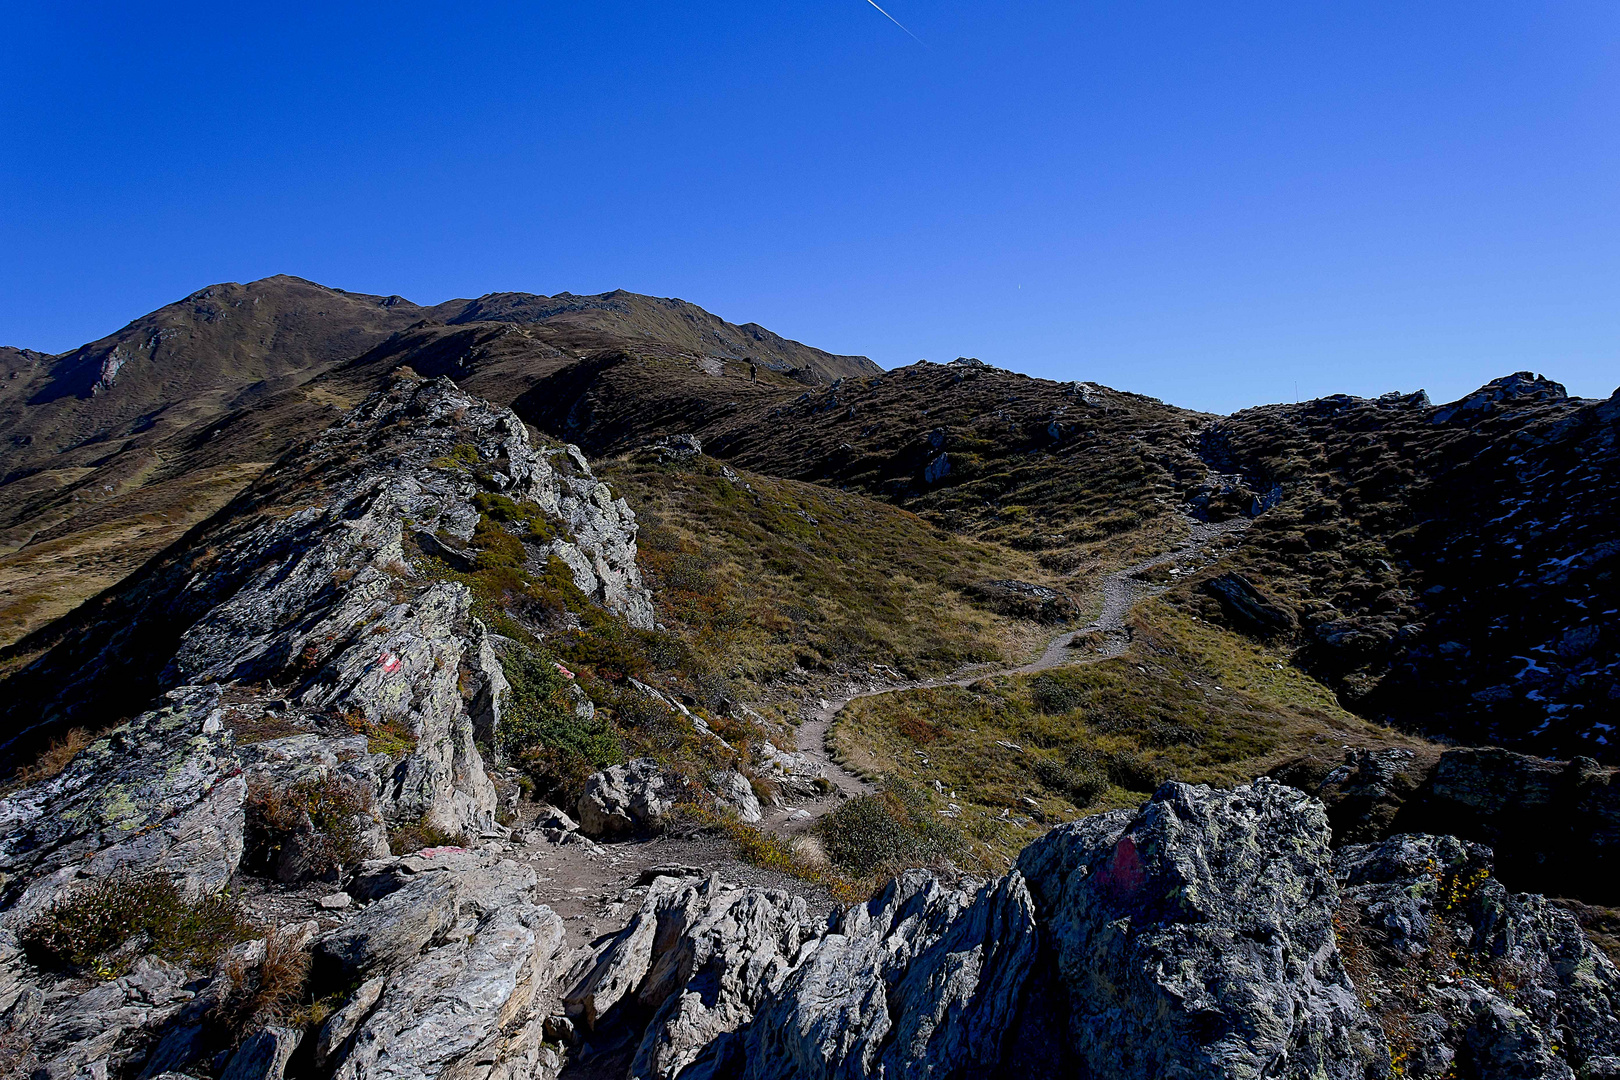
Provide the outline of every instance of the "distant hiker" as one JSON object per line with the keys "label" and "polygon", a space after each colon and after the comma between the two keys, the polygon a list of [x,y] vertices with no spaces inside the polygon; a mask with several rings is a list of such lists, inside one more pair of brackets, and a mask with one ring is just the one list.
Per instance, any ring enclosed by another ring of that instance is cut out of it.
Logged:
{"label": "distant hiker", "polygon": [[758,368],[757,364],[754,360],[750,359],[748,364],[749,370],[750,382],[758,382]]}

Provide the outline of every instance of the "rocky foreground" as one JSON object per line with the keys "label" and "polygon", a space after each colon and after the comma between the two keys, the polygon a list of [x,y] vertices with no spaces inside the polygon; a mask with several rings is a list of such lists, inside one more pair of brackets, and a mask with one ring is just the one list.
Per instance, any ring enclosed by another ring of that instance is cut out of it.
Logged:
{"label": "rocky foreground", "polygon": [[[241,753],[219,729],[219,698],[196,692],[116,733],[45,790],[23,791],[0,806],[11,817],[79,789],[87,814],[58,808],[55,817],[99,821],[101,832],[24,833],[46,856],[27,864],[12,845],[7,858],[29,884],[0,920],[3,1028],[14,1074],[56,1077],[537,1077],[591,1075],[646,1078],[944,1076],[1608,1077],[1620,1074],[1620,975],[1567,912],[1538,896],[1509,894],[1490,874],[1490,851],[1447,837],[1411,834],[1335,850],[1321,802],[1266,778],[1230,791],[1168,783],[1137,811],[1115,811],[1059,827],[1028,848],[1008,875],[982,884],[909,871],[868,902],[820,919],[791,891],[732,886],[713,876],[656,875],[633,895],[628,924],[590,947],[566,950],[560,917],[535,901],[536,873],[508,857],[503,840],[362,861],[319,921],[300,917],[236,944],[207,970],[145,951],[162,933],[125,944],[120,969],[68,974],[37,965],[45,903],[94,888],[135,852],[199,896],[243,869],[242,777],[217,770]],[[242,1010],[292,965],[328,1010],[257,1026]],[[134,785],[122,794],[85,782],[112,768]],[[110,825],[119,799],[145,815]]]}
{"label": "rocky foreground", "polygon": [[[476,617],[473,575],[486,551],[518,544],[509,566],[643,628],[653,613],[635,565],[635,519],[572,448],[535,445],[518,419],[441,381],[404,378],[270,473],[168,558],[93,606],[12,682],[33,713],[14,743],[128,712],[55,771],[0,798],[0,1073],[56,1080],[625,1077],[1620,1077],[1620,974],[1564,908],[1496,881],[1489,849],[1448,836],[1373,830],[1339,847],[1323,801],[1270,778],[1225,791],[1170,782],[1143,805],[1058,826],[992,882],[911,870],[864,903],[825,914],[800,891],[733,884],[698,867],[653,871],[626,893],[610,933],[574,941],[523,850],[615,847],[682,800],[718,817],[757,818],[760,806],[740,773],[712,771],[695,788],[637,760],[590,776],[576,810],[515,819],[490,772],[508,722],[501,651],[513,644]],[[486,535],[498,494],[515,507],[500,536]],[[1399,788],[1374,762],[1367,791]]]}

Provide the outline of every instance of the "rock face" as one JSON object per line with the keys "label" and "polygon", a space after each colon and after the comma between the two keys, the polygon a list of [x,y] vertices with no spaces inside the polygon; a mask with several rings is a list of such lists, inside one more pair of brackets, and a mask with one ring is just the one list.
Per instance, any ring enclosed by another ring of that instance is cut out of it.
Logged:
{"label": "rock face", "polygon": [[1070,1045],[1089,1070],[1122,1077],[1151,1077],[1179,1067],[1207,1077],[1277,1075],[1359,1077],[1388,1069],[1377,1030],[1362,1008],[1339,960],[1332,925],[1335,903],[1327,820],[1319,805],[1281,784],[1259,782],[1229,793],[1167,784],[1134,820],[1106,816],[1059,828],[1026,850],[1019,863],[1048,916],[1059,975],[1067,991]]}
{"label": "rock face", "polygon": [[1299,763],[1278,775],[1324,800],[1337,843],[1365,843],[1405,832],[1448,834],[1490,846],[1496,853],[1495,868],[1508,885],[1604,904],[1620,903],[1620,795],[1619,770],[1582,758],[1559,763],[1493,748],[1457,748],[1438,755],[1399,748],[1350,751],[1342,764],[1324,773]]}
{"label": "rock face", "polygon": [[162,873],[175,879],[191,897],[223,888],[234,874],[243,856],[245,784],[230,732],[223,729],[220,689],[215,687],[175,690],[164,706],[109,732],[89,745],[58,777],[0,800],[0,868],[10,900],[0,921],[14,926],[46,908],[80,876],[105,877],[124,867]]}
{"label": "rock face", "polygon": [[[543,541],[531,529],[524,551],[538,575],[558,559],[581,592],[640,627],[652,626],[651,605],[636,568],[634,514],[593,477],[578,449],[536,447],[515,415],[462,393],[452,382],[405,379],[365,402],[314,443],[292,453],[216,519],[192,544],[122,589],[62,642],[8,682],[22,695],[44,691],[35,704],[44,728],[95,717],[108,708],[128,708],[130,693],[216,683],[272,683],[290,688],[279,707],[294,731],[301,717],[347,717],[351,727],[395,730],[415,741],[408,754],[373,764],[381,816],[475,835],[493,825],[496,797],[475,739],[493,743],[505,681],[485,627],[472,614],[469,587],[430,566],[476,556],[483,508],[495,492],[546,522]],[[427,552],[426,570],[412,568],[415,551]]]}
{"label": "rock face", "polygon": [[349,1010],[332,1015],[319,1039],[327,1058],[338,1062],[332,1076],[346,1080],[380,1077],[437,1077],[449,1071],[480,1077],[533,1076],[542,1052],[544,1016],[534,1010],[538,993],[550,986],[563,936],[562,920],[548,908],[534,904],[535,872],[515,863],[469,853],[454,853],[438,860],[397,860],[410,882],[367,908],[358,919],[316,942],[317,975],[324,971],[334,987],[362,982]]}
{"label": "rock face", "polygon": [[[499,674],[483,628],[470,616],[471,593],[451,575],[421,575],[410,567],[418,549],[457,571],[471,562],[483,501],[497,495],[534,509],[548,539],[530,531],[523,553],[538,576],[558,559],[579,591],[639,627],[652,627],[652,608],[635,563],[635,516],[592,473],[577,449],[535,447],[516,415],[465,394],[446,378],[430,382],[406,378],[362,404],[317,440],[289,454],[185,545],[87,610],[52,649],[12,678],[5,748],[24,746],[69,723],[93,723],[129,710],[130,699],[180,686],[232,681],[292,682],[291,703],[309,710],[358,712],[371,722],[405,725],[419,736],[420,748],[386,795],[404,813],[427,814],[447,826],[487,820],[492,793],[481,789],[482,767],[472,743],[475,726],[491,727]],[[472,702],[463,702],[457,673],[464,657],[473,673]]]}
{"label": "rock face", "polygon": [[[580,593],[636,626],[651,626],[651,606],[636,569],[634,516],[597,481],[576,449],[534,446],[515,415],[466,395],[449,382],[403,377],[276,467],[183,546],[84,616],[16,682],[51,724],[93,719],[114,707],[137,715],[104,731],[55,775],[0,800],[0,1065],[21,1045],[23,1070],[56,1080],[176,1073],[270,1080],[311,1068],[344,1080],[391,1077],[528,1078],[556,1066],[544,1032],[564,930],[559,916],[535,901],[536,874],[478,843],[511,835],[495,819],[497,797],[476,738],[497,742],[505,683],[492,634],[472,615],[468,578],[486,549],[515,539],[526,563],[513,571],[568,576]],[[212,971],[162,961],[162,931],[121,927],[123,952],[100,951],[92,968],[38,951],[40,917],[85,919],[56,906],[118,873],[167,879],[194,912],[251,876],[295,884],[319,877],[321,919],[255,931],[245,923],[207,924],[220,948],[257,931],[267,936],[232,945]],[[292,1008],[236,1016],[258,987],[287,987],[340,1005],[319,1031],[282,1025]],[[399,858],[389,854],[389,826],[464,837],[471,847],[441,847]],[[489,508],[523,517],[528,529],[518,538]]]}
{"label": "rock face", "polygon": [[590,1046],[634,1040],[637,1049],[625,1075],[640,1078],[806,1078],[1011,1076],[1208,1077],[1558,1076],[1613,1076],[1620,974],[1567,913],[1534,896],[1511,895],[1489,875],[1488,851],[1447,837],[1408,835],[1333,852],[1324,807],[1294,788],[1264,780],[1229,791],[1168,783],[1139,812],[1117,811],[1059,827],[1028,848],[1008,876],[982,885],[951,885],[917,870],[818,928],[781,892],[726,887],[714,880],[657,878],[629,926],[574,972],[565,1003]]}
{"label": "rock face", "polygon": [[[717,1067],[730,1059],[745,1062],[749,1078],[988,1075],[1001,1065],[1018,1032],[1023,988],[1037,970],[1038,936],[1033,901],[1017,871],[1004,880],[975,892],[949,887],[921,872],[905,875],[869,904],[849,910],[806,953],[804,961],[763,1008],[744,1035],[710,1054]],[[719,1067],[696,1075],[726,1075]]]}
{"label": "rock face", "polygon": [[1489,874],[1489,851],[1452,838],[1408,833],[1374,845],[1348,845],[1334,860],[1342,891],[1341,942],[1358,989],[1384,1023],[1396,1060],[1408,1076],[1555,1077],[1620,1076],[1620,973],[1586,938],[1573,915],[1536,895],[1512,895]]}

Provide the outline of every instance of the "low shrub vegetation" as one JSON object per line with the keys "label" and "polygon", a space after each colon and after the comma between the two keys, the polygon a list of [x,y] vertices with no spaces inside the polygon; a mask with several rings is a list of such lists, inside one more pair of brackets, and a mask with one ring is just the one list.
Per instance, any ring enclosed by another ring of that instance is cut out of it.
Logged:
{"label": "low shrub vegetation", "polygon": [[[1343,711],[1329,690],[1286,662],[1288,657],[1189,616],[1163,600],[1141,605],[1132,617],[1133,645],[1123,657],[1053,669],[1033,676],[1000,676],[957,687],[918,690],[857,700],[840,713],[831,740],[847,766],[872,778],[897,777],[924,791],[937,782],[949,795],[931,799],[970,822],[976,812],[1046,824],[1120,806],[1134,806],[1169,778],[1222,785],[1246,782],[1281,761],[1324,746],[1400,744],[1404,737]],[[1028,835],[1007,833],[1009,842]]]}
{"label": "low shrub vegetation", "polygon": [[416,735],[406,724],[396,719],[372,720],[359,709],[349,709],[342,714],[343,721],[350,730],[366,737],[368,752],[372,754],[385,754],[391,758],[401,757],[415,750],[418,742]]}
{"label": "low shrub vegetation", "polygon": [[251,923],[235,894],[219,892],[191,900],[168,876],[128,871],[80,887],[23,927],[18,939],[33,962],[43,967],[88,973],[105,978],[118,977],[139,955],[154,954],[174,962],[206,967],[232,946],[256,935],[258,928]]}
{"label": "low shrub vegetation", "polygon": [[1034,624],[998,613],[969,595],[971,584],[987,576],[1040,579],[1046,576],[1029,555],[949,535],[910,513],[860,495],[734,470],[707,458],[665,464],[638,455],[604,467],[603,474],[635,509],[642,527],[637,541],[644,573],[654,590],[661,621],[677,630],[695,655],[694,669],[723,674],[741,686],[762,685],[797,667],[835,669],[881,664],[911,674],[939,674],[965,663],[1002,660],[1028,650],[1041,632]]}
{"label": "low shrub vegetation", "polygon": [[418,820],[393,827],[388,832],[390,851],[396,855],[410,854],[426,849],[445,847],[458,847],[466,845],[466,837],[460,833],[445,830],[433,824],[424,816]]}
{"label": "low shrub vegetation", "polygon": [[305,996],[311,964],[311,953],[282,935],[272,934],[266,938],[264,956],[257,963],[233,959],[224,966],[225,989],[219,994],[208,1019],[226,1034],[228,1042],[237,1042],[245,1035],[276,1023],[284,1023],[306,1010]]}
{"label": "low shrub vegetation", "polygon": [[[360,818],[372,809],[375,795],[361,782],[330,775],[304,780],[285,787],[261,780],[250,786],[245,806],[247,817],[247,861],[250,866],[284,880],[329,877],[358,862],[365,856]],[[290,855],[300,865],[288,866]]]}
{"label": "low shrub vegetation", "polygon": [[922,793],[902,780],[890,778],[878,794],[855,796],[816,824],[816,833],[834,864],[860,877],[910,866],[926,866],[961,857],[970,846],[960,831],[943,823]]}
{"label": "low shrub vegetation", "polygon": [[624,760],[623,739],[617,726],[610,721],[606,710],[596,710],[592,717],[582,717],[562,664],[546,652],[523,647],[509,648],[502,658],[503,671],[512,689],[506,700],[497,742],[501,755],[523,769],[540,793],[550,796],[565,792],[577,796],[586,775]]}

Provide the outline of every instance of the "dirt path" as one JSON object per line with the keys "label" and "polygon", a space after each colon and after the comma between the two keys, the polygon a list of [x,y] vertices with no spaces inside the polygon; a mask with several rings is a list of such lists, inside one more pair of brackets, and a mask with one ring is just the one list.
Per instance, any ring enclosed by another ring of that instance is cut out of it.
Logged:
{"label": "dirt path", "polygon": [[[785,835],[798,834],[852,796],[873,790],[871,785],[833,761],[827,743],[833,720],[846,705],[857,699],[918,689],[966,685],[997,674],[1027,674],[1075,663],[1089,663],[1121,654],[1130,642],[1125,620],[1133,605],[1168,588],[1140,580],[1135,576],[1169,563],[1186,572],[1214,559],[1213,542],[1249,525],[1243,521],[1218,525],[1196,523],[1185,545],[1109,575],[1102,583],[1103,607],[1097,619],[1086,626],[1055,635],[1037,659],[1019,666],[971,665],[938,680],[899,680],[869,676],[829,691],[838,696],[812,698],[805,704],[802,723],[796,733],[796,750],[822,766],[834,789],[822,797],[767,813],[766,827]],[[553,845],[527,826],[533,822],[520,822],[516,838],[500,845],[506,855],[533,866],[539,878],[538,895],[564,918],[570,948],[581,948],[622,927],[642,884],[657,870],[687,867],[719,872],[724,880],[789,889],[806,896],[818,910],[835,906],[831,897],[806,883],[741,862],[729,842],[719,837],[662,835],[656,838],[597,844]]]}
{"label": "dirt path", "polygon": [[821,764],[834,789],[818,799],[778,810],[768,816],[765,825],[780,833],[800,833],[851,796],[873,791],[873,785],[845,769],[833,758],[827,743],[835,716],[853,700],[920,689],[967,686],[983,678],[1004,674],[1030,674],[1066,665],[1095,662],[1123,654],[1131,641],[1125,620],[1133,605],[1170,588],[1138,579],[1139,574],[1170,563],[1187,573],[1217,558],[1211,550],[1217,540],[1247,530],[1251,521],[1242,518],[1220,523],[1193,521],[1191,535],[1182,546],[1108,575],[1102,583],[1103,608],[1097,619],[1089,625],[1055,635],[1036,660],[1020,666],[970,665],[938,680],[884,681],[872,678],[863,683],[852,679],[836,698],[818,697],[808,702],[796,738],[796,750]]}

